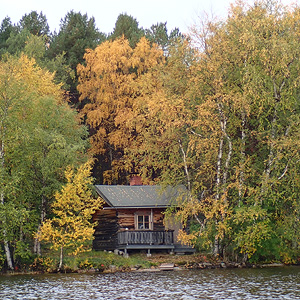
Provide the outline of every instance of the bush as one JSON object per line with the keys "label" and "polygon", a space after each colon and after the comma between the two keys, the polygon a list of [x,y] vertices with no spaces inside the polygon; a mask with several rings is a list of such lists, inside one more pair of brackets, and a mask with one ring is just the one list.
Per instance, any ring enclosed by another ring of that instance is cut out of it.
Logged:
{"label": "bush", "polygon": [[57,261],[54,261],[52,258],[48,257],[38,257],[34,259],[33,263],[29,266],[31,271],[48,272],[54,272],[57,268],[56,269],[57,263]]}

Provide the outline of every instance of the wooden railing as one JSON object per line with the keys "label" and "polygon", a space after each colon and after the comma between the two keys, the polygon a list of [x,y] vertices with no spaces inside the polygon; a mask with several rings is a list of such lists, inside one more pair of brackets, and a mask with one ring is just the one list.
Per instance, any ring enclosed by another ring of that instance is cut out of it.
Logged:
{"label": "wooden railing", "polygon": [[173,236],[173,231],[152,231],[142,230],[136,231],[124,230],[126,231],[122,231],[118,232],[118,244],[121,245],[139,245],[137,244],[144,245],[169,245],[173,244],[174,241]]}

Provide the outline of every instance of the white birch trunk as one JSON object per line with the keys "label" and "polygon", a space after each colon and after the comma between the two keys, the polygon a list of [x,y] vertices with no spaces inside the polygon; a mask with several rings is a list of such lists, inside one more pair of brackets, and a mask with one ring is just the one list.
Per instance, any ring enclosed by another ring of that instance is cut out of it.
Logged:
{"label": "white birch trunk", "polygon": [[[8,267],[10,270],[14,270],[13,263],[9,247],[9,244],[7,238],[7,232],[5,228],[5,226],[6,220],[3,220],[4,227],[3,229],[4,245],[4,249]],[[2,140],[1,145],[0,152],[1,168],[4,168],[4,143]],[[3,191],[1,191],[0,198],[1,205],[4,205],[4,195]]]}
{"label": "white birch trunk", "polygon": [[7,262],[8,267],[10,270],[14,270],[11,254],[9,247],[9,244],[6,238],[7,234],[6,235],[6,231],[4,228],[3,232],[4,240],[4,249]]}
{"label": "white birch trunk", "polygon": [[[227,127],[227,120],[223,111],[221,103],[218,103],[218,108],[220,120],[220,126],[222,134],[222,137],[220,138],[218,155],[217,159],[217,163],[216,186],[216,194],[215,199],[220,201],[222,192],[225,196],[226,189],[226,185],[228,177],[228,172],[232,154],[232,143],[231,139],[227,133],[226,129]],[[216,235],[214,240],[213,249],[213,254],[215,255],[220,254],[220,238]],[[226,159],[224,165],[223,174],[222,171],[222,161],[224,149],[224,138],[226,138],[228,145],[228,151]],[[228,203],[226,197],[224,197],[224,204]],[[217,227],[218,223],[218,220],[215,220]],[[223,220],[224,215],[220,216]],[[220,187],[222,183],[223,188]]]}
{"label": "white birch trunk", "polygon": [[[217,172],[217,177],[218,183],[217,181],[217,186],[220,186],[221,180],[220,175],[221,177],[221,160],[223,155],[223,151],[224,137],[226,138],[228,145],[228,150],[227,157],[224,164],[223,178],[222,182],[223,188],[222,190],[224,194],[226,190],[226,186],[228,175],[229,167],[231,159],[232,153],[232,142],[230,137],[227,133],[226,128],[227,130],[227,120],[222,109],[222,105],[218,103],[218,107],[220,118],[220,124],[221,130],[223,134],[222,140],[220,143],[218,159],[217,166],[218,171]],[[226,198],[224,198],[224,202],[226,203]],[[218,200],[220,197],[220,195],[218,195]]]}
{"label": "white birch trunk", "polygon": [[[231,159],[232,153],[232,143],[231,139],[227,133],[226,130],[226,122],[224,122],[224,134],[227,140],[228,144],[228,150],[227,157],[225,163],[223,175],[223,193],[225,193],[226,189],[227,180],[228,176],[229,167]],[[225,204],[227,201],[227,197],[225,197],[224,200]]]}
{"label": "white birch trunk", "polygon": [[189,193],[189,196],[191,196],[191,182],[188,168],[187,163],[186,154],[184,150],[183,146],[180,139],[178,141],[180,148],[180,149],[182,153],[184,165],[184,168],[187,180],[187,185]]}
{"label": "white birch trunk", "polygon": [[245,124],[246,126],[245,114],[243,111],[242,116],[242,123],[241,142],[241,152],[240,150],[241,158],[240,164],[239,179],[239,186],[238,191],[239,199],[238,206],[240,207],[242,199],[244,183],[245,179],[244,172],[246,155],[245,153],[246,141]]}
{"label": "white birch trunk", "polygon": [[219,239],[216,235],[215,237],[213,247],[213,255],[215,256],[219,255],[220,251],[219,243]]}
{"label": "white birch trunk", "polygon": [[[13,263],[10,250],[9,248],[9,244],[7,238],[7,232],[5,228],[3,228],[4,246],[4,250],[7,262],[8,267],[10,270],[14,270]],[[1,205],[4,205],[4,195],[2,192],[0,196],[1,200]],[[5,227],[5,220],[3,220],[4,225]]]}
{"label": "white birch trunk", "polygon": [[[13,103],[13,98],[8,97],[5,91],[1,95],[1,109],[0,118],[1,116],[0,128],[1,132],[0,133],[0,166],[4,171],[5,165],[5,147],[6,129],[7,131],[6,124],[7,120],[9,111]],[[3,231],[4,243],[4,247],[8,268],[13,271],[13,261],[9,247],[9,243],[7,239],[7,230],[5,227],[6,220],[2,220],[2,221],[4,225]],[[4,206],[4,199],[5,197],[4,190],[1,186],[0,191],[0,204]],[[11,75],[7,74],[8,76],[5,81],[4,86],[6,86],[7,85],[9,80],[10,80],[10,76]]]}
{"label": "white birch trunk", "polygon": [[222,162],[221,164],[223,153],[223,148],[224,140],[223,135],[220,139],[219,146],[219,150],[217,160],[217,164],[216,181],[216,197],[215,195],[216,200],[219,200],[220,198],[220,193],[221,175],[221,168]]}
{"label": "white birch trunk", "polygon": [[63,263],[63,246],[61,246],[60,251],[60,260],[58,268],[58,272],[61,271]]}

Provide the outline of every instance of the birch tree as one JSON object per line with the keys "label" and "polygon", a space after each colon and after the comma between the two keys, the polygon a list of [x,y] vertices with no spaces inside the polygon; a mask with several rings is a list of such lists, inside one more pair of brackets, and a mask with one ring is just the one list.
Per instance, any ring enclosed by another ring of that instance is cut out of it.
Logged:
{"label": "birch tree", "polygon": [[[59,189],[63,181],[63,171],[68,164],[77,162],[86,158],[83,152],[86,146],[85,137],[86,131],[84,127],[80,126],[75,114],[70,108],[63,98],[60,86],[53,83],[53,75],[35,65],[35,61],[24,56],[18,57],[8,57],[0,63],[0,79],[1,137],[1,203],[0,212],[1,216],[0,237],[5,249],[8,268],[13,269],[15,260],[31,252],[31,246],[33,249],[33,233],[45,218],[48,206],[52,199],[54,190]],[[35,252],[40,254],[39,244],[35,244]]]}
{"label": "birch tree", "polygon": [[[168,79],[143,97],[142,112],[146,112],[146,119],[150,120],[146,127],[144,139],[149,148],[144,148],[144,156],[149,163],[147,171],[153,168],[162,183],[182,184],[182,178],[186,178],[187,188],[191,190],[191,197],[186,201],[176,203],[178,217],[186,224],[190,218],[194,218],[190,233],[182,232],[182,240],[225,257],[230,253],[242,254],[243,259],[260,259],[264,257],[292,261],[299,252],[299,235],[297,231],[299,202],[298,198],[299,186],[297,182],[299,166],[299,103],[298,99],[299,87],[299,16],[299,9],[295,7],[287,8],[276,2],[258,1],[252,6],[240,2],[231,6],[227,20],[206,22],[194,32],[194,61],[185,68],[169,73],[165,67],[163,74],[168,74]],[[174,89],[167,83],[172,81],[175,77],[189,88],[181,90]],[[182,115],[174,113],[172,118],[167,119],[171,112],[178,111],[177,105],[181,101],[180,110]],[[156,118],[148,118],[149,111],[156,112]],[[154,79],[145,79],[150,87]],[[188,69],[188,77],[174,74],[185,74]],[[156,83],[161,81],[162,75],[160,74]],[[185,53],[192,53],[187,48]],[[167,135],[168,130],[174,135]],[[153,130],[153,136],[148,135]]]}
{"label": "birch tree", "polygon": [[[216,216],[216,234],[221,244],[233,244],[248,257],[260,251],[267,251],[266,248],[272,244],[272,238],[279,238],[280,234],[273,225],[277,218],[284,220],[289,214],[282,204],[287,201],[297,209],[299,204],[289,190],[295,183],[293,176],[289,177],[289,171],[294,172],[290,164],[293,159],[293,166],[299,166],[298,150],[299,135],[299,104],[297,100],[299,78],[296,71],[299,66],[298,24],[299,16],[299,9],[287,9],[280,4],[261,1],[247,7],[243,2],[232,6],[227,20],[223,23],[207,23],[199,35],[203,48],[199,55],[199,63],[196,68],[194,82],[199,89],[198,123],[202,128],[203,114],[214,116],[207,121],[219,120],[219,142],[215,144],[215,164],[214,203],[226,209]],[[285,237],[281,236],[282,245],[286,242]],[[199,138],[198,145],[203,142]]]}
{"label": "birch tree", "polygon": [[87,246],[87,242],[92,240],[96,223],[91,223],[92,215],[98,210],[102,208],[103,200],[100,198],[94,198],[91,189],[92,182],[91,171],[92,166],[91,161],[79,167],[76,171],[70,167],[66,170],[65,175],[68,182],[62,187],[61,191],[55,194],[55,200],[52,205],[54,216],[53,218],[45,220],[38,234],[39,239],[43,241],[50,242],[52,249],[59,250],[60,256],[58,270],[62,269],[63,263],[64,251],[67,251],[71,254],[77,255],[79,253],[88,250]]}
{"label": "birch tree", "polygon": [[0,161],[1,179],[0,200],[2,215],[1,222],[2,240],[4,244],[4,248],[7,262],[8,268],[12,270],[14,269],[13,262],[9,246],[8,232],[9,228],[8,229],[7,223],[6,206],[5,197],[8,192],[7,183],[8,181],[7,176],[7,172],[5,168],[6,164],[6,153],[8,145],[9,136],[11,132],[10,126],[12,121],[15,116],[17,101],[21,94],[21,90],[20,85],[14,77],[15,67],[7,64],[1,64],[0,69],[1,98],[0,99],[1,103],[0,130]]}

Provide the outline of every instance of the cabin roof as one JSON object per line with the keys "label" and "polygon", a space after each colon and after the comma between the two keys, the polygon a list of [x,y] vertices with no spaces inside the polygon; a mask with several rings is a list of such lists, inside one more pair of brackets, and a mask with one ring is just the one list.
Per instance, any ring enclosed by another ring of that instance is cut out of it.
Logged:
{"label": "cabin roof", "polygon": [[152,208],[159,207],[164,208],[170,206],[172,201],[179,197],[185,189],[183,186],[162,188],[161,186],[149,186],[145,185],[137,186],[106,185],[105,185],[96,185],[96,190],[98,193],[109,206],[113,208]]}

